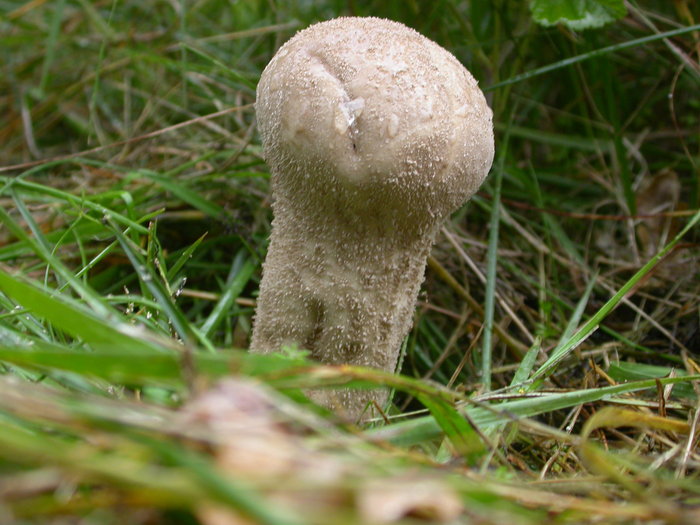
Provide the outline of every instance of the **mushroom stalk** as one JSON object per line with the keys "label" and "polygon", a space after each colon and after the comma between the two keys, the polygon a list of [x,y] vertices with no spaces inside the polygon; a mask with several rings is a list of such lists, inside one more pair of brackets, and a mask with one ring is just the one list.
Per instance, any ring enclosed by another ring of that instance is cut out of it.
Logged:
{"label": "mushroom stalk", "polygon": [[[448,52],[411,29],[394,22],[373,18],[343,18],[317,24],[297,34],[279,50],[263,73],[257,90],[256,112],[266,160],[270,164],[275,216],[261,285],[250,351],[267,354],[291,344],[310,351],[312,358],[327,364],[349,364],[394,371],[402,341],[408,332],[430,249],[442,221],[474,193],[490,170],[494,152],[491,111],[471,74]],[[371,398],[384,403],[386,391],[331,390],[310,392],[311,397],[334,408],[339,405],[348,417],[357,418]]]}

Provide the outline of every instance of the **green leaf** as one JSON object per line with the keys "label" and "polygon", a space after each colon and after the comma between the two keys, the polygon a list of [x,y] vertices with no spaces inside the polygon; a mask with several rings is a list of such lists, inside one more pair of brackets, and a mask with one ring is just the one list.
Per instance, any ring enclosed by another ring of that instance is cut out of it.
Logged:
{"label": "green leaf", "polygon": [[532,0],[530,4],[531,13],[535,21],[544,26],[553,26],[561,23],[573,30],[581,30],[601,27],[624,17],[628,13],[623,0],[573,0],[569,1],[553,0]]}

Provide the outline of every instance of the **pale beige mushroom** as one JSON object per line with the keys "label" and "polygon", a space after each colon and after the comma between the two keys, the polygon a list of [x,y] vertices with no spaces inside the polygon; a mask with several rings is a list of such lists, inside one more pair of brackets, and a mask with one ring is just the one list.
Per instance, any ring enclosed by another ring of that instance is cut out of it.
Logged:
{"label": "pale beige mushroom", "polygon": [[[474,194],[489,172],[494,154],[492,113],[474,78],[453,55],[415,31],[395,22],[374,18],[341,18],[314,25],[298,33],[277,52],[263,73],[257,89],[256,113],[275,200],[273,227],[261,285],[251,344],[252,352],[269,353],[291,344],[310,351],[314,359],[331,365],[352,364],[394,372],[402,341],[409,331],[430,248],[443,221]],[[312,397],[356,419],[372,397],[381,405],[386,401],[386,391],[341,390],[311,392]]]}

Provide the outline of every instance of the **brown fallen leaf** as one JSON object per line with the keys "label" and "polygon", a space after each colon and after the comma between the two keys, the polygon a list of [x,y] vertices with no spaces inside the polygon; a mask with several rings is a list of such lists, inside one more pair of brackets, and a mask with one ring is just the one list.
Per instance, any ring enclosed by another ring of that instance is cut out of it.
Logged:
{"label": "brown fallen leaf", "polygon": [[449,486],[435,479],[421,479],[393,478],[391,479],[375,479],[360,488],[357,498],[357,506],[361,517],[368,523],[385,524],[395,523],[404,518],[409,516],[436,522],[449,522],[458,518],[462,513],[464,509],[462,502],[454,490]]}

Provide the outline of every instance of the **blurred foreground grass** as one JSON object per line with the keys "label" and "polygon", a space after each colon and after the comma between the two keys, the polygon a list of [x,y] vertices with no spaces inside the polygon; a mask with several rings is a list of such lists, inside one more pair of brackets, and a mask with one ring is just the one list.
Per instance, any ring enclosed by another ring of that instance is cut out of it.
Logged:
{"label": "blurred foreground grass", "polygon": [[[290,2],[232,1],[164,2],[0,1],[0,523],[182,524],[257,523],[414,523],[418,521],[480,523],[694,523],[700,520],[697,438],[698,369],[698,163],[700,6],[686,1],[628,3],[628,17],[602,29],[577,32],[534,24],[525,2]],[[411,26],[453,52],[475,75],[495,112],[498,162],[481,192],[446,225],[431,258],[400,377],[345,367],[319,367],[292,350],[286,356],[250,356],[245,353],[271,218],[267,170],[260,155],[253,108],[256,80],[279,45],[307,24],[345,14],[388,17]],[[307,403],[299,391],[309,386],[380,384],[397,390],[386,418],[359,429]]]}

